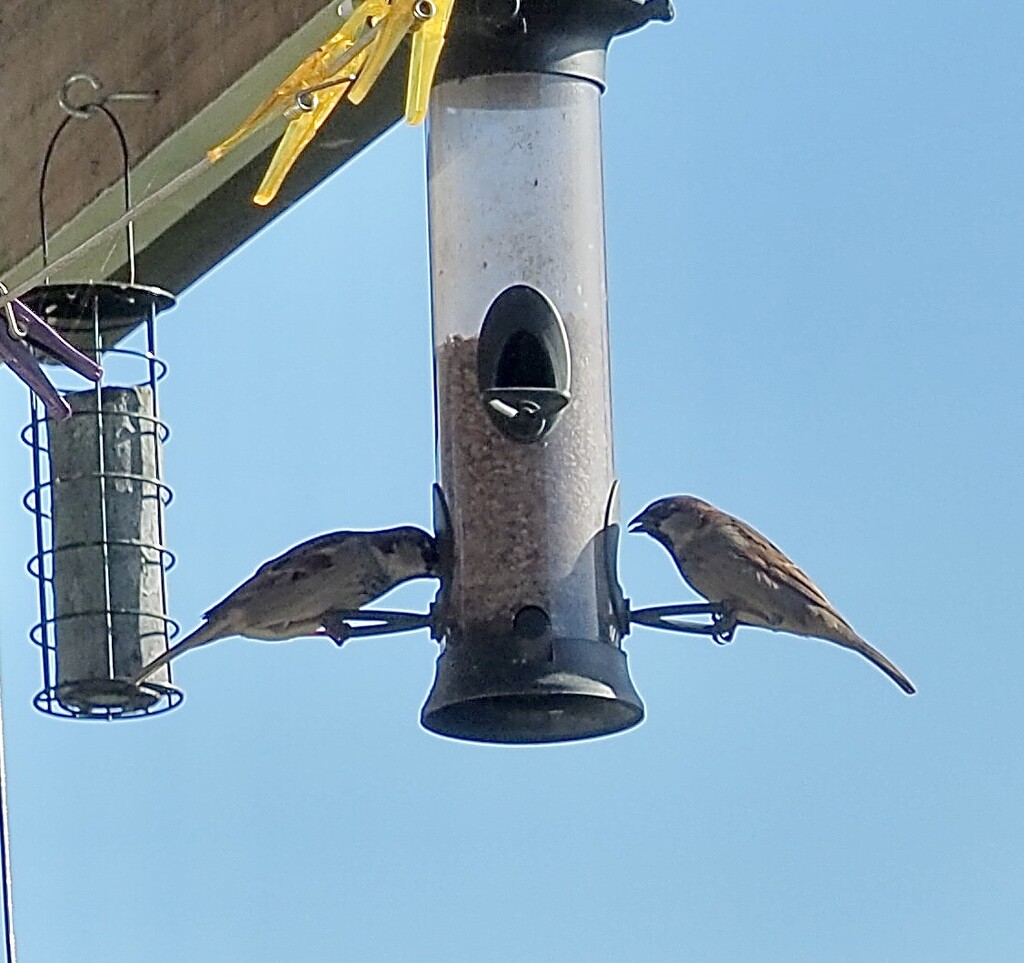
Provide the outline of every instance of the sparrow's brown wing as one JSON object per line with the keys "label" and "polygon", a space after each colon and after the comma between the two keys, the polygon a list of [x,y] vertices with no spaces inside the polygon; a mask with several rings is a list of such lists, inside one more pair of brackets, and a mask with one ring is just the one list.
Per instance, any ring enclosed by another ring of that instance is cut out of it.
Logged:
{"label": "sparrow's brown wing", "polygon": [[692,541],[683,576],[701,594],[710,599],[723,601],[732,607],[740,622],[830,641],[856,651],[878,667],[909,695],[915,691],[913,684],[889,659],[859,636],[839,614],[816,585],[773,543],[741,520],[720,512],[700,529],[700,539]]}
{"label": "sparrow's brown wing", "polygon": [[144,668],[134,679],[137,683],[185,651],[236,634],[264,640],[279,640],[318,634],[324,611],[318,600],[323,591],[307,591],[302,583],[328,574],[338,563],[339,549],[349,533],[334,533],[317,537],[292,548],[261,566],[253,576],[204,614],[204,624]]}
{"label": "sparrow's brown wing", "polygon": [[317,537],[295,546],[279,556],[261,565],[254,575],[204,614],[204,620],[215,621],[224,617],[231,611],[248,607],[251,603],[273,598],[282,590],[290,590],[303,580],[317,574],[322,574],[336,564],[336,557],[334,553],[349,533],[335,533]]}
{"label": "sparrow's brown wing", "polygon": [[737,543],[746,542],[751,556],[772,580],[804,597],[808,602],[834,612],[833,606],[820,590],[798,566],[773,543],[746,523],[736,518],[731,518],[729,525],[734,527],[740,538],[736,539]]}

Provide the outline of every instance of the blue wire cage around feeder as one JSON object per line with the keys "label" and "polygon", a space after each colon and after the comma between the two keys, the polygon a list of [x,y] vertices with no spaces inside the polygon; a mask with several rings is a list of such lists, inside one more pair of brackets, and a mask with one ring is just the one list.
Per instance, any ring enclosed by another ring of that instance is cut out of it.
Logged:
{"label": "blue wire cage around feeder", "polygon": [[[179,628],[167,614],[166,574],[175,559],[165,546],[164,511],[173,494],[163,480],[162,447],[170,432],[158,414],[157,385],[167,371],[156,355],[155,322],[157,314],[175,305],[169,292],[135,283],[134,239],[130,223],[127,229],[128,280],[40,285],[22,297],[24,302],[78,349],[107,367],[97,386],[65,394],[73,415],[62,423],[48,417],[36,396],[31,399],[30,422],[21,435],[32,451],[33,486],[23,500],[35,519],[36,552],[27,565],[37,584],[40,618],[29,634],[41,648],[43,685],[33,702],[40,711],[56,716],[109,720],[161,713],[179,705],[184,695],[172,685],[168,667],[138,686],[128,681],[144,664],[166,650]],[[122,126],[101,100],[70,113],[54,133],[43,161],[39,187],[39,209],[44,263],[50,259],[44,199],[47,171],[58,138],[72,119],[106,115],[116,133],[121,147],[125,209],[131,208],[128,150]],[[112,383],[112,370],[128,375],[121,384]]]}

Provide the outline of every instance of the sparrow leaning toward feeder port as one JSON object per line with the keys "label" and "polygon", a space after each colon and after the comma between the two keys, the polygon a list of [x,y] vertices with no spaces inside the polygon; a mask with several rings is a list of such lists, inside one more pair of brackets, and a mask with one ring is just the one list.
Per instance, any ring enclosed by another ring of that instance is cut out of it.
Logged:
{"label": "sparrow leaning toward feeder port", "polygon": [[340,644],[345,640],[324,626],[333,612],[357,608],[377,598],[403,582],[418,578],[436,577],[437,555],[433,537],[419,528],[406,526],[377,531],[342,531],[319,536],[298,545],[261,566],[254,575],[204,615],[204,624],[143,668],[132,681],[137,684],[181,653],[211,642],[237,635],[265,641],[282,641],[307,636],[328,634]]}
{"label": "sparrow leaning toward feeder port", "polygon": [[693,496],[673,496],[654,501],[630,523],[630,531],[648,533],[668,550],[684,580],[701,596],[722,607],[724,615],[715,625],[719,637],[729,638],[738,625],[750,625],[829,641],[858,652],[890,677],[908,695],[917,691],[908,678],[887,658],[858,635],[802,570],[772,543],[746,523]]}

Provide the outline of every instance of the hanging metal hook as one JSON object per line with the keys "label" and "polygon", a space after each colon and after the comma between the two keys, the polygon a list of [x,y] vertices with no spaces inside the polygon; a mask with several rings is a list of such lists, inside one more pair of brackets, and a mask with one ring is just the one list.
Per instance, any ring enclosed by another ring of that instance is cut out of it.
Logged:
{"label": "hanging metal hook", "polygon": [[76,73],[68,77],[64,82],[58,94],[58,103],[62,110],[69,115],[81,119],[86,119],[90,117],[89,109],[98,105],[94,102],[83,103],[80,107],[72,105],[69,100],[69,94],[71,87],[80,82],[85,81],[91,86],[93,91],[97,92],[101,89],[101,85],[96,78],[87,73]]}
{"label": "hanging metal hook", "polygon": [[[102,89],[102,83],[92,74],[81,72],[70,75],[63,83],[58,96],[58,103],[68,116],[59,124],[48,145],[41,168],[38,197],[41,244],[44,267],[49,263],[49,241],[44,197],[47,174],[54,149],[61,134],[73,119],[88,120],[98,114],[105,115],[113,127],[118,140],[121,155],[123,191],[125,212],[130,212],[132,208],[128,146],[123,127],[107,104],[116,101],[151,101],[159,96],[159,91],[141,92],[115,92],[80,103],[72,103],[68,96],[73,85],[85,82],[97,95]],[[135,283],[134,223],[130,220],[125,224],[127,253],[129,272],[129,283]]]}
{"label": "hanging metal hook", "polygon": [[80,83],[87,83],[97,96],[102,89],[102,83],[94,76],[86,72],[80,72],[71,75],[64,81],[58,94],[58,104],[65,113],[78,119],[89,119],[93,111],[112,101],[151,101],[158,98],[160,91],[121,91],[99,96],[77,103],[73,102],[70,95],[71,88]]}

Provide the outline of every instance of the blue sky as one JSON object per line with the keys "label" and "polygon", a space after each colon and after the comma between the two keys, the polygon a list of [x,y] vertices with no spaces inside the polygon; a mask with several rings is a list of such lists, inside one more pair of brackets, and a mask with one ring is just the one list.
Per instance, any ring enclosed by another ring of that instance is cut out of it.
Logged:
{"label": "blue sky", "polygon": [[[662,494],[694,492],[751,521],[803,565],[856,627],[907,671],[921,692],[909,700],[866,662],[833,646],[744,628],[730,647],[640,628],[625,643],[648,717],[635,731],[562,747],[487,747],[440,739],[417,726],[436,651],[426,633],[335,646],[315,639],[274,646],[233,639],[185,656],[175,670],[187,702],[161,718],[105,725],[52,720],[30,708],[39,682],[33,586],[22,569],[34,539],[19,497],[29,484],[29,455],[17,439],[27,408],[20,382],[0,373],[2,647],[16,917],[23,961],[536,960],[1016,960],[1024,953],[1024,857],[1019,628],[1024,320],[1022,7],[1014,2],[713,3],[681,3],[676,21],[615,42],[603,108],[616,457],[626,518]],[[166,450],[169,543],[180,560],[170,579],[171,612],[186,627],[269,556],[327,529],[429,522],[434,465],[422,130],[397,129],[186,293],[159,325],[160,352],[171,367],[160,402],[174,434]],[[625,538],[620,575],[636,605],[691,600],[665,553],[648,538]],[[412,584],[393,596],[396,605],[424,606],[430,589]]]}

